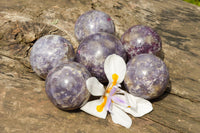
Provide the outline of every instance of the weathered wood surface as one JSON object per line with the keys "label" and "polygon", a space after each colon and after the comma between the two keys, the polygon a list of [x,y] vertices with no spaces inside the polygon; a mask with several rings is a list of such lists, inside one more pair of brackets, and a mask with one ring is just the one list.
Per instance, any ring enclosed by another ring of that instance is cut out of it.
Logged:
{"label": "weathered wood surface", "polygon": [[[6,133],[39,132],[43,133],[47,132],[66,133],[72,132],[79,133],[121,132],[126,133],[130,132],[141,133],[149,132],[154,133],[158,132],[167,133],[185,132],[192,133],[200,133],[200,30],[200,7],[195,6],[184,2],[180,0],[120,0],[112,1],[102,0],[92,0],[94,1],[82,0],[78,1],[74,0],[48,0],[44,1],[36,0],[1,0],[0,3],[0,133]],[[133,118],[133,124],[130,129],[126,129],[113,123],[110,117],[105,120],[99,119],[80,111],[74,112],[65,112],[56,108],[51,104],[46,95],[44,89],[44,81],[37,77],[30,67],[29,60],[29,52],[34,42],[40,37],[46,34],[59,34],[70,40],[75,48],[79,45],[74,36],[74,24],[79,15],[91,9],[95,9],[103,11],[110,15],[113,19],[116,27],[116,34],[119,38],[131,25],[142,24],[153,27],[161,36],[163,43],[164,60],[170,72],[170,84],[168,89],[160,99],[152,101],[154,109],[151,113],[141,118]]]}

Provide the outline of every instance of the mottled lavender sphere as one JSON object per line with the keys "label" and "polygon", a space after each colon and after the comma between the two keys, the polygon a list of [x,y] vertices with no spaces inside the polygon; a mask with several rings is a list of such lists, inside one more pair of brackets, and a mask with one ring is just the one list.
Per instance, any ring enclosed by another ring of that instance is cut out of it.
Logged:
{"label": "mottled lavender sphere", "polygon": [[119,39],[112,35],[107,33],[96,33],[85,38],[80,44],[77,50],[76,56],[75,59],[78,62],[82,64],[89,70],[92,75],[93,76],[97,77],[98,80],[103,83],[107,83],[108,81],[104,72],[104,62],[108,55],[115,54],[119,55],[120,56],[126,60],[126,53]]}
{"label": "mottled lavender sphere", "polygon": [[115,30],[114,24],[110,16],[103,12],[95,10],[91,10],[81,15],[76,22],[75,27],[75,34],[76,38],[80,41],[86,37],[92,34],[99,32],[106,32],[112,34],[116,31]]}
{"label": "mottled lavender sphere", "polygon": [[133,95],[145,98],[146,99],[153,99],[158,97],[163,94],[166,89],[168,82],[169,78],[169,74],[166,66],[164,62],[159,58],[152,54],[142,54],[136,56],[130,60],[129,61],[127,64],[127,70],[126,75],[124,81],[125,88]]}
{"label": "mottled lavender sphere", "polygon": [[65,110],[72,110],[80,108],[80,107],[86,103],[90,96],[90,94],[86,87],[86,80],[91,76],[88,70],[82,65],[78,63],[74,62],[67,62],[69,63],[64,63],[52,69],[49,73],[46,79],[46,85],[45,87],[46,93],[53,104],[60,109]]}
{"label": "mottled lavender sphere", "polygon": [[123,44],[126,51],[128,55],[128,59],[130,59],[137,55],[145,53],[151,53],[155,54],[160,51],[162,47],[162,43],[160,38],[158,34],[152,29],[149,27],[141,25],[137,25],[130,28],[122,35],[121,40],[122,44]]}
{"label": "mottled lavender sphere", "polygon": [[58,35],[47,35],[38,39],[33,46],[30,55],[30,63],[32,67],[33,70],[35,71],[37,75],[44,79],[45,79],[49,71],[54,67],[60,63],[64,61],[73,60],[75,56],[74,50],[72,45],[69,41],[62,37]]}

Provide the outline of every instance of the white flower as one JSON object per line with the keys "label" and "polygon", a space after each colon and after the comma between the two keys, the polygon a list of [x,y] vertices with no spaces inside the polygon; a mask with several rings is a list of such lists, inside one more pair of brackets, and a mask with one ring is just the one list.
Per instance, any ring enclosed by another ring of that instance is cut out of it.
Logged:
{"label": "white flower", "polygon": [[132,124],[132,120],[125,112],[129,113],[135,117],[140,117],[148,113],[153,110],[152,104],[148,101],[142,98],[138,97],[136,97],[120,89],[120,84],[124,79],[126,71],[126,64],[123,59],[119,56],[114,54],[107,57],[104,64],[104,70],[107,77],[109,81],[109,83],[106,89],[107,90],[105,90],[103,85],[94,77],[89,78],[86,82],[87,87],[90,93],[95,96],[101,96],[101,98],[100,99],[91,101],[85,104],[81,109],[82,110],[94,116],[105,119],[107,115],[107,112],[110,112],[113,122],[121,125],[127,128],[130,128]]}

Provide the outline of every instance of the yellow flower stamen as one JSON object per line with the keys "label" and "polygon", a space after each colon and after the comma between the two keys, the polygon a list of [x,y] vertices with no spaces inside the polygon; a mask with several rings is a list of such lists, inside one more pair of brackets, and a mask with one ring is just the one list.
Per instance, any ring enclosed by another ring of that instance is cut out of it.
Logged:
{"label": "yellow flower stamen", "polygon": [[103,103],[97,106],[96,109],[98,112],[102,112],[105,105],[106,105],[107,97],[105,96],[102,98],[104,99]]}
{"label": "yellow flower stamen", "polygon": [[[112,77],[113,81],[111,86],[107,89],[106,93],[109,93],[113,87],[114,86],[118,83],[117,82],[119,76],[115,73],[115,74],[112,75]],[[104,101],[103,100],[102,104],[98,105],[96,108],[96,109],[98,112],[102,112],[104,107],[106,104],[107,100],[107,96],[105,96],[103,97]]]}
{"label": "yellow flower stamen", "polygon": [[119,76],[115,73],[115,74],[112,75],[113,82],[112,83],[111,87],[108,88],[106,92],[109,93],[113,87],[114,86],[118,83],[117,82]]}

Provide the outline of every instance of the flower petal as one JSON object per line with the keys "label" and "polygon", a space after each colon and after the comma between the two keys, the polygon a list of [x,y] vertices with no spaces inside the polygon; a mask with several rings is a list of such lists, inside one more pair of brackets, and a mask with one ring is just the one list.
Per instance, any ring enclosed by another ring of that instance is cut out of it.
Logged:
{"label": "flower petal", "polygon": [[132,103],[136,102],[137,115],[136,113],[135,116],[136,117],[140,117],[152,111],[153,110],[153,106],[152,106],[151,102],[150,102],[147,100],[140,97],[137,97],[127,93],[127,96],[130,103],[132,106]]}
{"label": "flower petal", "polygon": [[105,91],[104,86],[94,77],[92,77],[86,80],[86,82],[87,88],[90,93],[95,96],[102,96],[103,95]]}
{"label": "flower petal", "polygon": [[108,97],[106,103],[105,108],[107,111],[111,111],[111,103],[112,105],[111,97]]}
{"label": "flower petal", "polygon": [[128,106],[125,98],[123,95],[114,95],[113,97],[112,95],[112,100],[113,102],[122,106],[128,107],[126,106]]}
{"label": "flower petal", "polygon": [[126,97],[121,97],[121,99],[127,100],[129,107],[122,106],[118,104],[116,106],[120,108],[126,112],[129,113],[135,117],[140,117],[152,111],[153,109],[152,105],[149,101],[139,97],[136,97],[128,93],[125,94]]}
{"label": "flower petal", "polygon": [[115,106],[112,107],[111,117],[114,123],[119,124],[127,128],[130,128],[132,124],[132,119],[124,112]]}
{"label": "flower petal", "polygon": [[109,55],[106,59],[104,63],[104,71],[110,83],[113,82],[112,76],[113,74],[117,74],[118,76],[118,78],[117,83],[121,83],[124,79],[126,71],[126,64],[123,58],[115,54],[111,54],[113,55]]}
{"label": "flower petal", "polygon": [[91,115],[101,118],[105,119],[107,114],[107,112],[104,108],[102,112],[98,112],[96,108],[97,108],[97,106],[101,104],[103,101],[103,99],[97,99],[99,100],[94,100],[85,104],[84,106],[80,108],[82,110]]}

